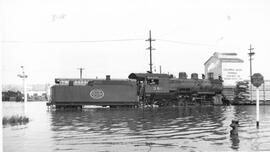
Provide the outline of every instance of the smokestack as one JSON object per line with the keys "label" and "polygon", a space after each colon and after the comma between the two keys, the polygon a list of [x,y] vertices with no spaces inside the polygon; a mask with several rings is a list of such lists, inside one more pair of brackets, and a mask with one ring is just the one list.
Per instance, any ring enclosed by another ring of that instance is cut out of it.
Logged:
{"label": "smokestack", "polygon": [[187,75],[186,72],[179,72],[179,79],[187,79]]}

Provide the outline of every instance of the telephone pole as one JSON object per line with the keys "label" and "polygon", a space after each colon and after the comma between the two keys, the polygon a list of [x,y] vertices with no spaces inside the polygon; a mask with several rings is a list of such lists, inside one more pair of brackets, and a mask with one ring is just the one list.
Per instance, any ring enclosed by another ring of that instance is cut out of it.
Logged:
{"label": "telephone pole", "polygon": [[248,54],[250,58],[249,61],[250,59],[250,94],[251,104],[253,99],[252,96],[252,56],[255,55],[255,54],[256,53],[251,51],[255,49],[253,48],[252,47],[250,43],[250,48],[248,49],[250,52]]}
{"label": "telephone pole", "polygon": [[78,68],[79,71],[80,69],[80,79],[82,79],[82,71],[85,69],[81,67],[82,68]]}
{"label": "telephone pole", "polygon": [[21,66],[22,72],[22,74],[18,74],[17,76],[21,78],[22,78],[23,82],[23,89],[24,91],[23,90],[24,94],[24,112],[26,115],[27,111],[27,89],[26,78],[29,77],[25,74],[24,67],[25,66]]}
{"label": "telephone pole", "polygon": [[149,39],[145,40],[148,41],[149,41],[149,48],[148,46],[147,50],[150,50],[150,65],[149,63],[150,67],[150,71],[148,72],[152,73],[152,64],[153,66],[152,61],[152,50],[154,50],[156,49],[152,48],[152,41],[155,41],[155,39],[152,39],[151,34],[151,29],[149,32]]}

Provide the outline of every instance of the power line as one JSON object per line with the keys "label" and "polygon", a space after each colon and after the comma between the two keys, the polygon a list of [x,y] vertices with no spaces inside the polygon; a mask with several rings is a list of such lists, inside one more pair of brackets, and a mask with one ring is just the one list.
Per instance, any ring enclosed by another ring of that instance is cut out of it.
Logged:
{"label": "power line", "polygon": [[8,40],[0,41],[0,43],[93,43],[108,42],[119,42],[132,41],[136,41],[145,40],[141,38],[142,39],[136,38],[138,39],[118,39],[102,40],[78,40],[66,41],[60,40],[62,41],[24,41],[18,40],[20,41],[16,40]]}
{"label": "power line", "polygon": [[[0,41],[0,43],[12,44],[21,43],[54,43],[98,43],[115,42],[124,42],[137,41],[141,41],[145,39],[141,38],[133,38],[135,39],[130,38],[127,38],[123,39],[117,39],[99,40],[66,40],[46,41],[32,41],[14,40],[6,40]],[[156,39],[157,41],[166,42],[181,44],[187,45],[200,46],[215,46],[211,44],[197,43],[182,41],[171,40],[161,39]]]}
{"label": "power line", "polygon": [[83,41],[47,41],[47,43],[92,43],[107,42],[118,42],[131,41],[135,41],[144,40],[142,39],[113,39],[109,40],[91,40],[87,41],[89,40]]}
{"label": "power line", "polygon": [[[127,42],[138,41],[142,41],[145,39],[141,38],[133,38],[135,39],[129,38],[131,39],[128,38],[124,39],[117,39],[99,40],[73,40],[69,41],[64,40],[54,41],[30,41],[12,40],[6,40],[0,41],[0,43],[9,44],[21,44],[25,43],[40,44],[83,44],[100,43],[108,43],[117,42],[115,43],[122,42]],[[213,44],[197,43],[193,42],[179,41],[175,40],[159,39],[155,39],[156,41],[163,42],[167,42],[172,43],[185,45],[198,46],[204,46],[213,47],[217,47],[217,46]]]}
{"label": "power line", "polygon": [[180,41],[171,40],[161,39],[156,39],[157,41],[161,41],[166,42],[175,43],[187,45],[200,46],[216,46],[212,44],[197,43],[190,42]]}

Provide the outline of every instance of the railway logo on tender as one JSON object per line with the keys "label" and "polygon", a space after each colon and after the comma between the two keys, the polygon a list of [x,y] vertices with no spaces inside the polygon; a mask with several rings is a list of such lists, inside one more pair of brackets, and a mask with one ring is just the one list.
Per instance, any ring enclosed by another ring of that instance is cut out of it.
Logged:
{"label": "railway logo on tender", "polygon": [[100,99],[104,97],[104,93],[103,90],[99,89],[94,89],[90,92],[90,96],[94,99]]}

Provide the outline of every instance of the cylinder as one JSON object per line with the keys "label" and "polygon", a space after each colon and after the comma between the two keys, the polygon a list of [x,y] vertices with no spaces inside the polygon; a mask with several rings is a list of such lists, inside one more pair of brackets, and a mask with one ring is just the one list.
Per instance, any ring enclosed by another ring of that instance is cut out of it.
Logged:
{"label": "cylinder", "polygon": [[179,79],[187,79],[187,75],[186,72],[179,72]]}
{"label": "cylinder", "polygon": [[198,74],[196,73],[192,73],[191,75],[191,79],[197,80],[198,78]]}

